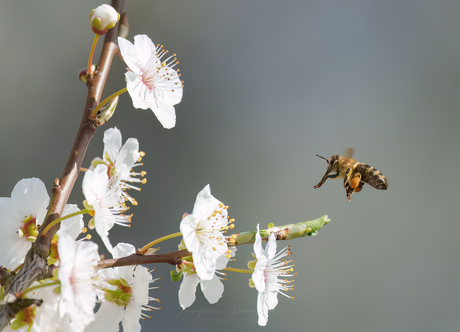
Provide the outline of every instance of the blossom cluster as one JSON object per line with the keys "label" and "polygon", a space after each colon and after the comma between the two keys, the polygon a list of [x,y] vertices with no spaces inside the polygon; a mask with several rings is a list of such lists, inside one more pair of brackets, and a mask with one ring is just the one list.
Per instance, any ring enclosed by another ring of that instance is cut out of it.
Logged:
{"label": "blossom cluster", "polygon": [[[8,294],[3,282],[0,295],[2,305],[17,298],[38,299],[43,301],[41,305],[31,305],[17,314],[8,327],[12,330],[41,331],[118,331],[120,324],[126,332],[141,331],[139,320],[149,316],[144,312],[159,309],[151,303],[160,301],[150,296],[151,285],[157,281],[146,267],[139,265],[105,265],[97,244],[92,241],[88,229],[95,231],[114,260],[139,255],[150,255],[154,252],[153,245],[165,239],[182,236],[178,249],[185,251],[171,276],[174,281],[182,280],[178,293],[178,302],[183,310],[195,302],[198,283],[208,303],[214,304],[223,296],[226,271],[250,273],[249,286],[257,289],[258,325],[267,325],[268,311],[274,309],[278,302],[277,295],[293,289],[291,282],[293,264],[283,258],[291,254],[289,246],[277,253],[275,229],[262,239],[258,225],[253,237],[255,261],[248,262],[246,270],[231,268],[227,264],[235,261],[236,247],[235,235],[230,236],[225,233],[234,228],[234,220],[228,216],[228,207],[212,195],[210,186],[206,185],[198,194],[192,212],[184,215],[178,226],[180,232],[158,239],[138,250],[130,243],[111,244],[109,232],[116,225],[129,227],[133,216],[127,213],[130,208],[137,205],[136,199],[130,195],[130,191],[140,191],[140,186],[146,183],[145,171],[137,171],[145,154],[140,150],[137,138],[130,138],[123,143],[120,129],[113,127],[104,131],[102,156],[93,159],[87,168],[83,168],[82,189],[85,199],[80,210],[76,204],[68,204],[60,217],[52,222],[47,213],[51,202],[45,184],[37,178],[22,179],[14,187],[10,197],[0,198],[0,244],[0,264],[3,274],[14,275],[23,268],[24,258],[38,237],[46,237],[52,226],[59,225],[59,230],[53,234],[47,260],[49,273],[39,277],[21,293]],[[155,46],[147,35],[136,35],[133,43],[118,36],[119,51],[127,67],[125,75],[126,89],[135,108],[151,109],[164,128],[175,127],[176,119],[174,106],[181,101],[183,88],[179,72],[174,68],[178,63],[175,54],[169,55],[162,45]],[[114,27],[120,16],[111,6],[104,5],[91,12],[90,19],[93,30],[99,35]],[[90,216],[85,228],[84,213]],[[262,241],[267,241],[266,249],[262,248]]]}

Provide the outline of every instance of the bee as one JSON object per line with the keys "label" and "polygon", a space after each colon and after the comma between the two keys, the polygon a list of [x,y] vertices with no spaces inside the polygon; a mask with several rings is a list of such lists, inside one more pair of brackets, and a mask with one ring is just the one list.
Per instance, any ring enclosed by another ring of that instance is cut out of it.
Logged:
{"label": "bee", "polygon": [[[330,159],[317,155],[319,157],[326,160],[328,164],[326,173],[318,184],[314,186],[314,189],[321,187],[328,178],[334,179],[343,178],[344,180],[343,184],[345,189],[348,201],[351,201],[351,195],[355,192],[360,192],[362,189],[364,184],[366,183],[379,190],[386,190],[388,187],[388,182],[385,176],[379,171],[373,167],[367,164],[359,162],[352,158],[353,150],[351,147],[346,150],[345,156],[333,155]],[[331,173],[336,173],[334,174],[328,175]]]}

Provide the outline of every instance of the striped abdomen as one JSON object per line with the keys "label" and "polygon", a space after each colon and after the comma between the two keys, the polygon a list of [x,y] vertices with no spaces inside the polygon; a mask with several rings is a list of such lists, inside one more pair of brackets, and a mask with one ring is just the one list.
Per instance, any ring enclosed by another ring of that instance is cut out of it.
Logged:
{"label": "striped abdomen", "polygon": [[379,171],[373,167],[367,164],[361,163],[359,163],[355,170],[355,172],[357,172],[361,174],[361,181],[365,182],[366,183],[377,189],[384,190],[388,189],[388,182],[384,175]]}

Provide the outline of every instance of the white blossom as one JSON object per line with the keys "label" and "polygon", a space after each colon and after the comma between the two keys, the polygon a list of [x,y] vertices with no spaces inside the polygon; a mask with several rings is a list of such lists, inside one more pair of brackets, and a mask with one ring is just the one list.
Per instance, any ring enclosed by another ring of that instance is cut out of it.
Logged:
{"label": "white blossom", "polygon": [[[0,233],[0,241],[1,245],[0,254],[0,265],[9,268],[13,268],[24,261],[24,258],[38,234],[37,226],[42,224],[46,214],[49,201],[49,197],[44,184],[40,179],[37,178],[21,179],[15,186],[10,197],[0,198],[0,225],[2,229]],[[58,233],[67,232],[76,238],[80,232],[83,226],[82,216],[78,215],[62,221]],[[67,204],[64,209],[63,216],[79,211],[76,205]]]}
{"label": "white blossom", "polygon": [[[146,183],[146,179],[142,179],[138,177],[144,177],[146,173],[142,171],[138,173],[132,172],[132,168],[143,164],[137,162],[144,156],[144,152],[139,152],[139,141],[135,138],[129,138],[122,146],[122,136],[120,130],[115,127],[107,129],[104,133],[104,145],[103,158],[94,158],[89,169],[93,170],[98,164],[105,164],[108,168],[108,173],[110,177],[117,173],[121,181],[135,182],[140,183]],[[123,188],[141,190],[133,185],[125,183]],[[134,199],[125,193],[125,198],[136,204]]]}
{"label": "white blossom", "polygon": [[156,47],[148,36],[144,35],[136,35],[134,38],[134,44],[122,37],[118,37],[118,42],[121,54],[129,69],[125,74],[127,85],[127,90],[131,97],[135,108],[147,109],[150,108],[154,113],[164,128],[171,128],[175,126],[176,119],[174,106],[181,101],[183,88],[178,72],[173,67],[178,63],[174,54],[165,59],[168,52],[163,49],[160,45]]}
{"label": "white blossom", "polygon": [[94,211],[94,222],[96,230],[109,252],[112,252],[113,248],[108,238],[108,231],[116,224],[127,226],[130,221],[130,217],[122,214],[126,209],[124,205],[125,200],[120,179],[117,174],[109,179],[107,166],[103,164],[98,164],[95,169],[86,171],[82,184],[83,190],[86,200],[86,206]]}
{"label": "white blossom", "polygon": [[[216,271],[214,277],[210,280],[201,280],[195,271],[187,269],[183,270],[183,278],[178,295],[180,305],[184,310],[193,304],[196,298],[196,288],[199,283],[203,294],[210,304],[217,303],[222,296],[224,289],[224,285],[222,281],[224,273],[217,271],[225,268],[230,258],[229,258],[227,254],[219,257],[216,262]],[[236,247],[231,247],[231,257],[234,257],[236,251]]]}
{"label": "white blossom", "polygon": [[[222,232],[228,229],[229,222],[227,212],[227,207],[211,195],[210,188],[208,184],[197,196],[192,214],[186,216],[181,220],[180,228],[186,248],[191,252],[196,271],[201,280],[210,280],[214,278],[216,267],[216,262],[219,257],[223,255],[229,255],[228,251],[228,247]],[[234,228],[232,224],[229,228]]]}
{"label": "white blossom", "polygon": [[259,233],[259,225],[257,225],[256,239],[254,245],[254,250],[257,260],[254,271],[252,275],[252,280],[258,292],[257,304],[258,322],[259,326],[265,326],[268,319],[268,310],[274,309],[278,302],[277,296],[279,292],[289,298],[283,291],[293,290],[293,285],[288,286],[292,281],[278,278],[279,277],[293,276],[289,273],[293,270],[292,268],[291,261],[281,261],[280,259],[291,254],[288,246],[276,254],[276,237],[274,233],[270,233],[265,250],[262,247],[262,239]]}
{"label": "white blossom", "polygon": [[[105,332],[118,331],[118,326],[121,321],[124,332],[137,332],[141,330],[140,322],[141,316],[147,316],[141,312],[144,310],[153,310],[155,308],[148,305],[149,301],[159,301],[149,296],[149,287],[151,283],[155,282],[146,267],[138,266],[134,268],[130,266],[101,270],[98,274],[100,282],[99,287],[106,290],[98,290],[99,299],[103,302],[95,315],[95,320],[87,327],[86,332],[107,331]],[[120,243],[113,249],[113,258],[125,257],[129,255],[135,253],[135,248],[130,244],[124,243]]]}
{"label": "white blossom", "polygon": [[58,272],[58,277],[61,284],[61,299],[59,303],[59,313],[61,321],[67,314],[69,318],[74,331],[83,331],[84,327],[90,323],[94,318],[94,314],[93,309],[95,305],[96,293],[93,287],[93,279],[95,276],[95,269],[98,259],[98,245],[89,241],[74,241],[68,234],[64,233],[59,237],[58,248],[60,260],[60,266]]}

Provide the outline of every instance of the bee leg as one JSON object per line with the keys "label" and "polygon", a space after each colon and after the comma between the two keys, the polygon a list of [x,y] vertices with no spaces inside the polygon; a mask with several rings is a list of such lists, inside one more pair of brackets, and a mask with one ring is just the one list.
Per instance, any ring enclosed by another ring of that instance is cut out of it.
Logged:
{"label": "bee leg", "polygon": [[321,180],[318,184],[314,186],[314,189],[320,188],[324,183],[329,176],[327,175],[331,172],[330,171],[329,169],[325,174]]}
{"label": "bee leg", "polygon": [[348,201],[350,202],[351,200],[351,196],[355,191],[355,189],[350,186],[349,186],[346,191]]}
{"label": "bee leg", "polygon": [[351,168],[349,166],[348,169],[346,171],[344,179],[344,183],[343,183],[345,190],[348,190],[348,186],[349,188],[351,174],[350,173]]}

